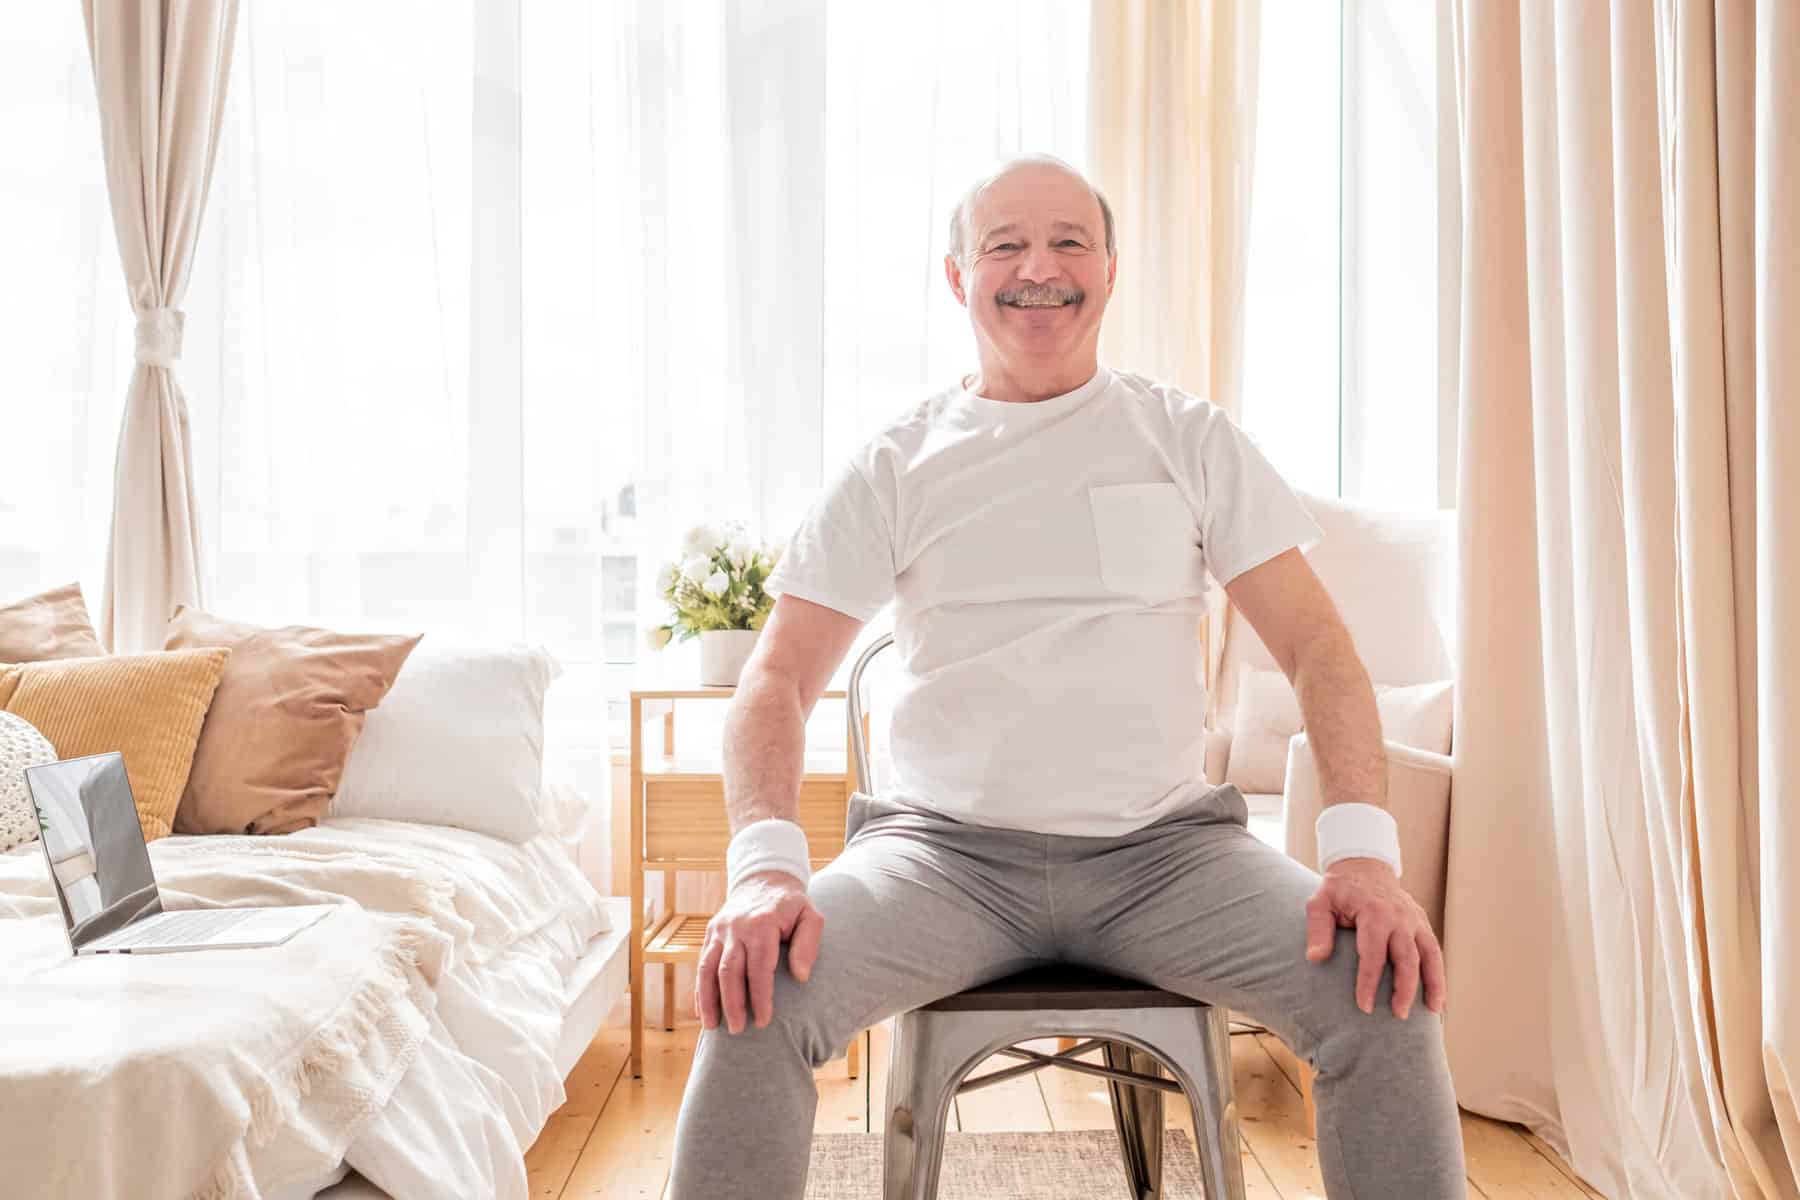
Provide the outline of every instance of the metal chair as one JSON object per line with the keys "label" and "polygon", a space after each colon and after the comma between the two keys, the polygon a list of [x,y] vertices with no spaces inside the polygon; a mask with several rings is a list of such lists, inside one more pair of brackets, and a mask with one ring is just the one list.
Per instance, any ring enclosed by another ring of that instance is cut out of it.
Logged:
{"label": "metal chair", "polygon": [[[1186,1093],[1194,1111],[1201,1171],[1208,1200],[1245,1200],[1231,1065],[1228,1014],[1222,1009],[1133,980],[1071,964],[1049,964],[998,979],[898,1015],[890,1056],[884,1136],[884,1200],[936,1200],[947,1116],[954,1095],[1054,1066],[1107,1079],[1132,1200],[1153,1200],[1161,1195],[1165,1092]],[[873,795],[861,690],[863,672],[872,658],[894,640],[890,632],[871,644],[854,663],[847,686],[848,733],[860,792]],[[1086,1039],[1053,1055],[1022,1049],[1018,1042],[1047,1037]],[[967,1080],[967,1073],[996,1052],[1024,1062]],[[1104,1067],[1076,1059],[1098,1046],[1104,1050]]]}

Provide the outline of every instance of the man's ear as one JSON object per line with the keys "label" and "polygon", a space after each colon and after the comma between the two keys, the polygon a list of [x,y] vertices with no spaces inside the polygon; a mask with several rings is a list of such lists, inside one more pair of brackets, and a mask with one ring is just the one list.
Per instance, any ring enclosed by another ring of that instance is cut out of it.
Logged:
{"label": "man's ear", "polygon": [[1109,256],[1107,274],[1107,295],[1109,300],[1113,292],[1116,278],[1118,261],[1116,252]]}
{"label": "man's ear", "polygon": [[946,278],[953,293],[957,300],[966,307],[967,302],[960,265],[954,255],[946,254],[944,262]]}

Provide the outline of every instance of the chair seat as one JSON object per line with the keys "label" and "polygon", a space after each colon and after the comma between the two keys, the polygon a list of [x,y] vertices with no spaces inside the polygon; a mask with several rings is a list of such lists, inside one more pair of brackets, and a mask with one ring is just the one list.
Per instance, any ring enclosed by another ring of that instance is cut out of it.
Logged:
{"label": "chair seat", "polygon": [[921,1006],[928,1011],[1010,1011],[1149,1008],[1154,1007],[1204,1007],[1203,1002],[1130,979],[1075,964],[1051,963],[1012,974]]}

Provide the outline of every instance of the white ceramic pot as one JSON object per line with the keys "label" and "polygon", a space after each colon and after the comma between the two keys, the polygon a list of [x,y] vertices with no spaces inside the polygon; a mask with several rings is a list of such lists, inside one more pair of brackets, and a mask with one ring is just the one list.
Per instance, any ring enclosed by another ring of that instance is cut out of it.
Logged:
{"label": "white ceramic pot", "polygon": [[702,686],[736,686],[761,630],[734,630],[702,630],[699,635],[701,654],[700,672]]}

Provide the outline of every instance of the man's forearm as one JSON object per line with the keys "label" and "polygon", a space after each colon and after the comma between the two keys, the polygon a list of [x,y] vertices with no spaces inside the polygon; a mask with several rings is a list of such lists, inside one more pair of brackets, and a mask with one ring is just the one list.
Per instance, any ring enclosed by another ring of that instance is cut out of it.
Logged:
{"label": "man's forearm", "polygon": [[1359,802],[1387,807],[1387,764],[1379,716],[1370,680],[1346,633],[1323,636],[1307,644],[1297,656],[1294,682],[1310,744],[1318,764],[1324,804]]}
{"label": "man's forearm", "polygon": [[731,702],[723,730],[725,803],[732,835],[755,821],[774,818],[797,821],[799,789],[803,769],[806,717],[797,685],[778,675],[759,673],[748,677]]}

